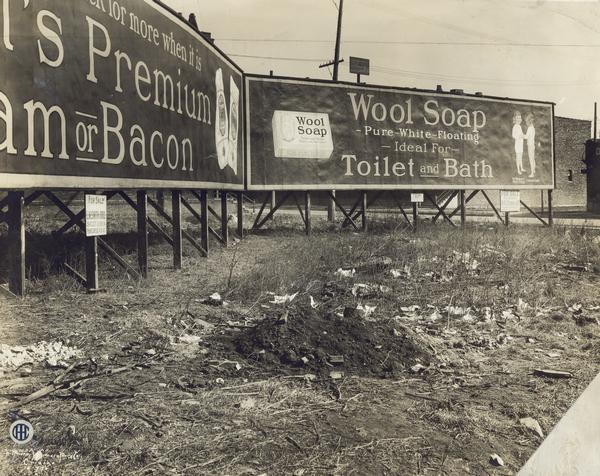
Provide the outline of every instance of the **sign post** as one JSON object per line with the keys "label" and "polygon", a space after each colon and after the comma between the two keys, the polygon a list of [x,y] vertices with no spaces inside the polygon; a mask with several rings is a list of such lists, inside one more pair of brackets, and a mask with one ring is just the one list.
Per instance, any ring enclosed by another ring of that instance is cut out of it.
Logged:
{"label": "sign post", "polygon": [[86,287],[88,292],[97,292],[99,280],[98,269],[98,236],[105,236],[107,233],[107,198],[105,195],[85,194],[85,231],[86,235],[85,244]]}

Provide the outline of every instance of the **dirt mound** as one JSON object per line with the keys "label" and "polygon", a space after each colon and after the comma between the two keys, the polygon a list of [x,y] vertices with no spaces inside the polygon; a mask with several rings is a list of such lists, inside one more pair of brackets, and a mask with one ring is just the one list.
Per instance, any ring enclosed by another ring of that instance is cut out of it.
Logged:
{"label": "dirt mound", "polygon": [[333,312],[301,307],[288,309],[281,317],[266,319],[253,328],[242,332],[236,339],[236,350],[245,357],[272,366],[284,366],[288,369],[296,369],[329,377],[331,372],[341,372],[345,374],[382,377],[386,378],[395,376],[417,362],[426,363],[430,356],[402,329],[387,321],[366,321],[358,316],[340,317]]}

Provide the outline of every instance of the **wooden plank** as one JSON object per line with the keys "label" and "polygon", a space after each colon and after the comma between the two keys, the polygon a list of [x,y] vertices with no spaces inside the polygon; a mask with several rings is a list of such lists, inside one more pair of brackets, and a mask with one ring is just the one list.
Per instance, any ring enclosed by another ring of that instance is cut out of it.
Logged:
{"label": "wooden plank", "polygon": [[311,210],[311,199],[310,192],[306,190],[304,195],[305,201],[305,215],[304,213],[305,221],[305,226],[306,236],[310,236],[312,231]]}
{"label": "wooden plank", "polygon": [[269,212],[255,228],[258,229],[262,227],[270,218],[272,218],[276,211],[284,204],[291,194],[291,192],[286,192],[283,197]]}
{"label": "wooden plank", "polygon": [[200,241],[201,245],[208,255],[209,251],[209,233],[208,214],[207,191],[203,189],[198,197],[200,201],[200,213],[201,219],[200,223],[201,239]]}
{"label": "wooden plank", "polygon": [[243,220],[244,216],[243,215],[243,192],[237,192],[237,234],[240,239],[243,239],[244,235]]}
{"label": "wooden plank", "polygon": [[221,191],[221,232],[222,242],[225,247],[229,246],[228,245],[228,202],[227,204],[228,193],[225,191]]}
{"label": "wooden plank", "polygon": [[[469,203],[480,191],[481,190],[474,190],[465,200],[465,205]],[[451,219],[457,213],[461,210],[461,207],[458,207],[448,215]]]}
{"label": "wooden plank", "polygon": [[481,190],[481,192],[494,212],[498,219],[504,224],[508,224],[508,222],[505,223],[505,222],[500,213],[489,197],[485,190]]}
{"label": "wooden plank", "polygon": [[255,229],[258,223],[262,216],[264,210],[269,202],[270,196],[269,194],[266,194],[265,198],[253,224],[252,229]]}
{"label": "wooden plank", "polygon": [[181,216],[181,191],[177,190],[173,190],[171,193],[172,203],[172,235],[174,244],[173,249],[173,263],[174,269],[182,269],[182,239]]}
{"label": "wooden plank", "polygon": [[98,290],[99,277],[98,268],[98,237],[94,236],[90,237],[85,237],[85,260],[86,282],[86,288],[88,292],[94,292]]}
{"label": "wooden plank", "polygon": [[361,210],[362,214],[361,219],[361,227],[363,231],[367,231],[367,209],[368,205],[367,200],[367,192],[365,191],[361,191]]}
{"label": "wooden plank", "polygon": [[[453,223],[449,218],[448,214],[444,213],[447,207],[454,198],[459,192],[457,191],[453,191],[441,208],[438,206],[436,202],[430,199],[434,205],[438,210],[438,213],[433,217],[432,222],[435,223],[440,216],[442,216],[446,219]],[[457,207],[453,214],[454,214],[461,208]]]}
{"label": "wooden plank", "polygon": [[36,191],[25,197],[25,206],[29,206],[31,204],[38,198],[42,195],[43,195],[43,192],[39,191]]}
{"label": "wooden plank", "polygon": [[553,201],[552,203],[553,196],[553,192],[552,190],[548,190],[548,224],[549,226],[553,226],[554,219],[553,212]]}
{"label": "wooden plank", "polygon": [[67,263],[65,263],[67,262],[63,263],[63,267],[66,273],[83,287],[87,287],[87,282],[85,277],[84,277],[72,267]]}
{"label": "wooden plank", "polygon": [[[361,202],[361,198],[359,195],[359,197],[354,204],[348,214],[351,218],[352,220],[356,220],[360,215],[361,213],[360,211],[356,213],[355,213]],[[343,222],[342,224],[342,228],[344,228],[350,225],[350,221],[347,217]],[[335,202],[336,204],[336,200],[332,200]]]}
{"label": "wooden plank", "polygon": [[[536,218],[543,224],[546,226],[550,226],[550,224],[548,223],[532,209],[524,202],[521,199],[520,202],[535,218]],[[548,207],[550,210],[551,206],[550,203],[549,203]]]}
{"label": "wooden plank", "polygon": [[[354,229],[358,230],[359,228],[353,219],[350,215],[345,209],[338,201],[335,195],[334,195],[330,192],[328,192],[328,193],[330,197],[346,218],[350,224],[354,227]],[[359,201],[360,203],[360,198]],[[343,223],[342,226],[343,228]]]}
{"label": "wooden plank", "polygon": [[466,209],[465,192],[464,190],[460,190],[459,197],[460,195],[460,218],[461,226],[465,227],[466,223]]}
{"label": "wooden plank", "polygon": [[[453,193],[444,205],[444,207],[440,208],[440,207],[433,198],[430,194],[425,192],[424,194],[439,212],[437,216],[441,215],[446,221],[454,227],[456,227],[456,224],[454,224],[444,211],[445,206],[447,206],[454,197],[455,196],[457,192]],[[434,222],[435,220],[436,219],[432,220]]]}
{"label": "wooden plank", "polygon": [[303,223],[306,228],[306,221],[304,211],[301,206],[295,193],[293,191],[292,195],[294,199],[296,206],[299,212],[303,222]]}
{"label": "wooden plank", "polygon": [[[102,249],[118,263],[128,274],[136,279],[139,279],[139,275],[136,270],[132,267],[111,247],[102,239],[98,237],[98,246]],[[54,193],[47,191],[43,193],[67,216],[74,219],[75,215]],[[76,220],[76,224],[82,232],[85,232],[85,225],[82,220]]]}
{"label": "wooden plank", "polygon": [[147,199],[148,196],[146,190],[138,190],[136,196],[137,194],[137,248],[138,270],[143,278],[148,278],[148,223],[147,208],[148,204]]}
{"label": "wooden plank", "polygon": [[409,218],[400,201],[394,191],[390,191],[390,193],[396,205],[400,210],[406,222],[412,227],[412,224]]}
{"label": "wooden plank", "polygon": [[[151,218],[147,216],[147,222],[154,230],[158,232],[161,236],[169,245],[173,246],[173,241],[171,237],[166,231]],[[136,204],[127,194],[123,192],[118,193],[137,213],[138,209]],[[151,198],[147,194],[147,200]]]}
{"label": "wooden plank", "polygon": [[25,245],[24,204],[24,193],[19,191],[10,191],[7,197],[8,210],[6,214],[8,227],[8,248],[7,252],[8,268],[8,277],[9,291],[15,295],[21,297],[25,294],[26,273],[25,254]]}
{"label": "wooden plank", "polygon": [[416,232],[418,227],[418,211],[419,203],[417,202],[413,202],[412,205],[413,225],[413,231]]}

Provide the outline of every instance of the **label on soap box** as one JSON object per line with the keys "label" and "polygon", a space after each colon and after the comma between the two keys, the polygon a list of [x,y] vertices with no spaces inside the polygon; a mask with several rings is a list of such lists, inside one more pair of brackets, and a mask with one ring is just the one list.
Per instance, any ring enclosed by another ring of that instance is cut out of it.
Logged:
{"label": "label on soap box", "polygon": [[330,159],[333,150],[333,142],[328,113],[316,113],[276,110],[273,114],[272,122],[274,149],[274,157],[283,158]]}

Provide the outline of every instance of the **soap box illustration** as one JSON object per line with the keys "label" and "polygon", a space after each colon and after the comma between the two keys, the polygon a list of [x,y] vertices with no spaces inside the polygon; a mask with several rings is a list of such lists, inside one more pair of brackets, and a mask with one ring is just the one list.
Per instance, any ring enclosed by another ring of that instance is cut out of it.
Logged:
{"label": "soap box illustration", "polygon": [[216,98],[215,142],[216,146],[218,164],[221,170],[228,166],[237,174],[237,168],[238,158],[237,154],[238,142],[239,120],[239,89],[232,78],[230,76],[230,91],[229,114],[226,105],[226,98],[224,90],[224,83],[222,71],[220,67],[215,73]]}
{"label": "soap box illustration", "polygon": [[290,111],[276,110],[273,114],[272,122],[274,151],[275,158],[299,158],[329,160],[333,151],[333,142],[328,113],[321,113]]}

